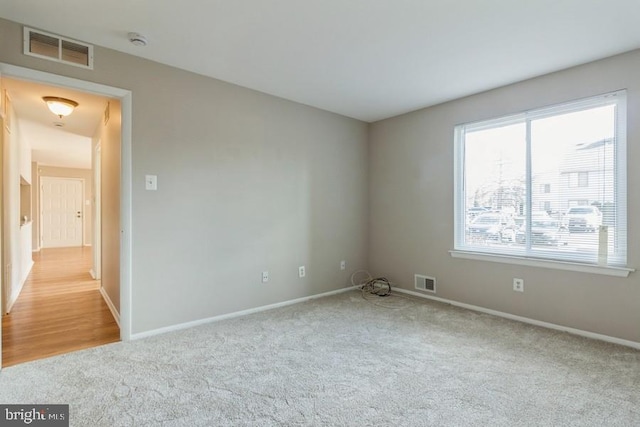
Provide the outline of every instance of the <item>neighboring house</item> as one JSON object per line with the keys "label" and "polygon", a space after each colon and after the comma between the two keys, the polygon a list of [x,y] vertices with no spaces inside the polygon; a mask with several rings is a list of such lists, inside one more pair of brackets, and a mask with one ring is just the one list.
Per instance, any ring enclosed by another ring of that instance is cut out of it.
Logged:
{"label": "neighboring house", "polygon": [[532,209],[535,211],[545,211],[551,215],[559,215],[562,211],[562,207],[560,187],[559,183],[561,180],[559,174],[555,172],[547,172],[532,176],[532,196],[533,204]]}
{"label": "neighboring house", "polygon": [[612,138],[593,142],[577,144],[574,151],[563,159],[560,170],[560,177],[558,193],[558,197],[561,203],[560,209],[564,211],[573,206],[588,205],[595,205],[604,211],[610,210],[615,202],[613,185],[614,179],[614,154]]}
{"label": "neighboring house", "polygon": [[614,201],[613,183],[614,163],[613,139],[605,139],[593,142],[576,144],[575,148],[564,154],[557,171],[547,172],[534,175],[532,189],[533,209],[543,211],[556,215],[565,213],[570,207],[585,205],[595,205],[602,209],[605,205],[611,206]]}

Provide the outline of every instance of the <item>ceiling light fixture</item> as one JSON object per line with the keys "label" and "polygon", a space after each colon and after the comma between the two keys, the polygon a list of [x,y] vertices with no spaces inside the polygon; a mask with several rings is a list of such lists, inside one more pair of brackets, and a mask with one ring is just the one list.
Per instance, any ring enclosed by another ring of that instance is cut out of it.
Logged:
{"label": "ceiling light fixture", "polygon": [[70,115],[79,104],[75,101],[64,98],[58,97],[47,96],[42,98],[46,103],[50,111],[62,119],[62,117]]}
{"label": "ceiling light fixture", "polygon": [[148,43],[147,39],[145,36],[135,32],[129,32],[128,35],[129,40],[133,45],[138,46],[145,47]]}

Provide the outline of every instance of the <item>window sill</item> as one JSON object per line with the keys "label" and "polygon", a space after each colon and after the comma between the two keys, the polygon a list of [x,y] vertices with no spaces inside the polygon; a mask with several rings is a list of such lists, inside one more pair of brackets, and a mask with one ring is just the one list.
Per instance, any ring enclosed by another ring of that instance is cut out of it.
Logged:
{"label": "window sill", "polygon": [[620,277],[628,277],[629,273],[634,272],[636,269],[622,267],[602,266],[559,261],[547,260],[495,254],[489,254],[457,250],[450,250],[451,257],[458,258],[512,264],[546,268],[564,270]]}

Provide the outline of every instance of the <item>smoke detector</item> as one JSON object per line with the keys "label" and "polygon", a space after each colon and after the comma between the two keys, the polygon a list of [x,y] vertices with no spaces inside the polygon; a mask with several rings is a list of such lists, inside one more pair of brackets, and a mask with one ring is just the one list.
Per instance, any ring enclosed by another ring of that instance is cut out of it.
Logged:
{"label": "smoke detector", "polygon": [[130,32],[132,33],[128,33],[128,36],[129,40],[133,45],[138,46],[146,46],[148,43],[147,39],[144,35],[138,34],[140,33]]}

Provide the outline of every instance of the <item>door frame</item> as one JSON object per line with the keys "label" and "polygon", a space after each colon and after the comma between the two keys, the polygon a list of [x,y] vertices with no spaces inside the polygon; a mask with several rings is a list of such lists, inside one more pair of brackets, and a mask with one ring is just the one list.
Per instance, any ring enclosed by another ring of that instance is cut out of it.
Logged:
{"label": "door frame", "polygon": [[85,203],[85,178],[68,177],[44,176],[40,176],[39,187],[37,191],[39,192],[39,201],[40,205],[38,238],[41,248],[44,248],[43,241],[43,237],[44,223],[43,219],[44,213],[43,202],[44,192],[42,191],[43,181],[54,180],[70,180],[79,181],[81,185],[81,192],[82,196],[81,205],[82,207],[81,242],[79,246],[85,246],[86,237],[85,234],[85,219],[86,214]]}
{"label": "door frame", "polygon": [[121,152],[120,217],[120,335],[121,341],[130,341],[132,333],[132,285],[131,281],[132,273],[132,152],[132,92],[128,90],[27,68],[0,62],[0,76],[73,89],[107,97],[118,99],[121,104]]}

